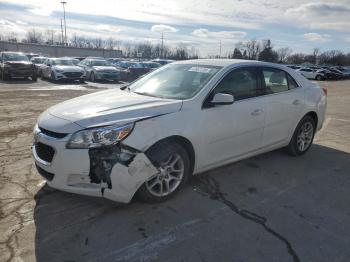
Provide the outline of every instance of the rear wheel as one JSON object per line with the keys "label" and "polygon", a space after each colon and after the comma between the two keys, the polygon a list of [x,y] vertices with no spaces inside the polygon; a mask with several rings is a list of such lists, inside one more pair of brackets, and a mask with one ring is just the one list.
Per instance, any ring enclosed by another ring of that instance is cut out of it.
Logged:
{"label": "rear wheel", "polygon": [[146,154],[154,165],[158,167],[160,171],[155,175],[149,178],[140,188],[137,193],[137,197],[142,201],[147,202],[160,202],[166,200],[174,195],[186,182],[190,173],[190,160],[187,152],[183,147],[176,143],[171,141],[161,141],[148,150]]}
{"label": "rear wheel", "polygon": [[314,119],[310,116],[307,115],[300,121],[297,127],[294,132],[293,136],[287,148],[289,153],[294,156],[297,156],[305,154],[308,151],[312,144],[315,133],[316,128],[316,124]]}

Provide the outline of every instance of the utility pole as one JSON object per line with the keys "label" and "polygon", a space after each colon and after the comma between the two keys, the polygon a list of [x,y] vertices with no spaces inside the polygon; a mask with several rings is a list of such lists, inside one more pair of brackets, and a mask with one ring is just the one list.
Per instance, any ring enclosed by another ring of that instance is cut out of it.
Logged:
{"label": "utility pole", "polygon": [[61,3],[63,7],[64,19],[64,24],[65,38],[65,45],[67,45],[67,39],[66,28],[66,24],[65,9],[65,4],[68,4],[66,3],[68,2],[64,1],[59,2]]}
{"label": "utility pole", "polygon": [[64,43],[64,39],[63,30],[62,17],[61,20],[61,43],[63,44]]}
{"label": "utility pole", "polygon": [[163,58],[163,52],[164,48],[163,50],[164,46],[164,31],[162,31],[161,38],[161,57],[159,58]]}
{"label": "utility pole", "polygon": [[221,39],[219,42],[219,58],[221,58],[221,48],[222,50]]}

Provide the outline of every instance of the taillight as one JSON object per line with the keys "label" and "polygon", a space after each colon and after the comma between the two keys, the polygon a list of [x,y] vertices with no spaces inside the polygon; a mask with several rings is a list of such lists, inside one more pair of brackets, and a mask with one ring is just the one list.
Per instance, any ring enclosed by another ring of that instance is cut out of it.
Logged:
{"label": "taillight", "polygon": [[328,92],[326,87],[322,87],[323,93],[324,91],[325,96],[327,96]]}

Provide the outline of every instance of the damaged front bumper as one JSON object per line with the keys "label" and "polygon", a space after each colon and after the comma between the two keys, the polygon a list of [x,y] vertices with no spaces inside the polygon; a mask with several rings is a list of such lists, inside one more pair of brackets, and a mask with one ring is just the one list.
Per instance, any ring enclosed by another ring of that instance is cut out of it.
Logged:
{"label": "damaged front bumper", "polygon": [[38,171],[46,180],[49,186],[63,191],[92,196],[104,197],[117,202],[128,203],[142,184],[152,176],[158,173],[158,170],[144,153],[129,147],[120,144],[111,146],[92,149],[67,149],[66,144],[69,139],[70,135],[62,139],[53,138],[37,130],[35,132],[35,139],[32,151]]}

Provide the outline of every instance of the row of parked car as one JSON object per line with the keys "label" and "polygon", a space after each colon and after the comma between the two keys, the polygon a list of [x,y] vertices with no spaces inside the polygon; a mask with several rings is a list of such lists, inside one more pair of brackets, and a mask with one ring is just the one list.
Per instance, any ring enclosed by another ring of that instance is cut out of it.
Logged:
{"label": "row of parked car", "polygon": [[309,79],[321,81],[324,80],[335,80],[350,79],[350,68],[340,67],[341,66],[336,67],[322,66],[313,66],[305,67],[294,65],[289,65],[287,66],[295,70],[301,74],[305,77]]}
{"label": "row of parked car", "polygon": [[25,54],[17,52],[1,52],[1,61],[0,72],[2,80],[19,77],[31,78],[34,82],[39,77],[53,81],[68,80],[77,80],[83,83],[85,80],[96,81],[100,80],[111,81],[131,81],[151,71],[156,69],[165,64],[173,61],[167,60],[158,59],[150,61],[140,61],[128,60],[117,58],[104,59],[103,57],[88,57],[84,58],[78,57],[70,57],[54,58],[38,56],[33,56],[29,59]]}

